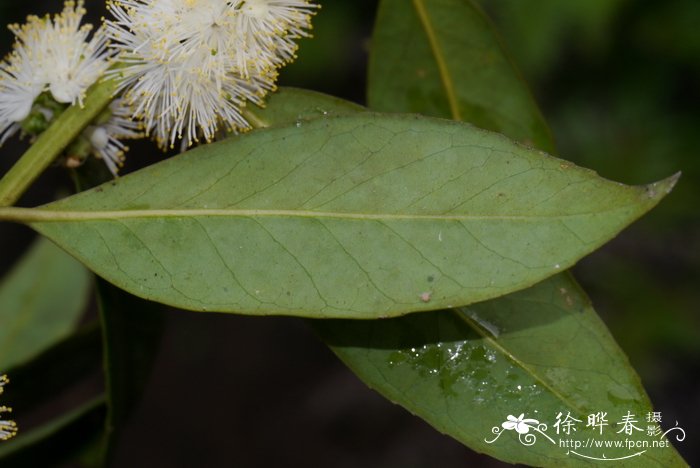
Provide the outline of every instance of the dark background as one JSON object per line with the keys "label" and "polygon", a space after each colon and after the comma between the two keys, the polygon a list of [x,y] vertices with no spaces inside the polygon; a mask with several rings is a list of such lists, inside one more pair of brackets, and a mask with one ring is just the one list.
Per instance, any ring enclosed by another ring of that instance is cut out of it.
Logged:
{"label": "dark background", "polygon": [[[692,428],[700,416],[700,267],[700,158],[700,2],[693,0],[537,0],[537,6],[522,0],[480,0],[491,15],[534,92],[553,131],[562,157],[598,171],[601,175],[628,184],[649,183],[681,170],[684,174],[675,190],[658,208],[575,268],[575,273],[640,376],[667,427],[676,421],[689,432],[687,441],[675,445],[691,465],[699,464],[698,439]],[[338,361],[301,320],[286,318],[255,318],[165,310],[167,323],[149,383],[117,449],[115,466],[182,467],[198,466],[451,467],[504,465],[467,449],[366,388]],[[325,3],[314,24],[315,40],[303,40],[298,61],[282,73],[281,84],[310,88],[364,103],[366,62],[376,1],[334,0]],[[15,415],[24,428],[75,403],[76,398],[99,391],[99,378],[94,377],[57,395],[52,404],[31,415]],[[4,268],[16,260],[33,235],[22,226],[2,225],[0,266]],[[64,169],[52,167],[20,203],[30,206],[50,199],[59,187],[72,186]],[[58,11],[59,1],[15,2],[0,0],[0,20],[20,23],[26,15]],[[124,173],[163,158],[152,144],[133,144]],[[14,138],[1,149],[0,170],[4,172],[25,147]],[[86,2],[95,21],[103,14],[101,1]],[[8,51],[13,37],[7,30],[0,34],[0,51]]]}

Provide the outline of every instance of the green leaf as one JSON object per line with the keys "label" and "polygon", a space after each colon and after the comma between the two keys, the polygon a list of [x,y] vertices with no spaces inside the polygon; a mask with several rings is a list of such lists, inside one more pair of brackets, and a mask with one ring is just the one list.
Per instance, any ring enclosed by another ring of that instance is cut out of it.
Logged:
{"label": "green leaf", "polygon": [[108,281],[140,297],[192,310],[346,318],[374,318],[469,304],[527,287],[568,267],[611,238],[654,205],[673,187],[675,177],[646,187],[628,187],[602,179],[590,171],[514,143],[499,135],[459,123],[416,116],[358,113],[267,129],[199,148],[94,189],[37,209],[0,208],[0,219],[26,221]]}
{"label": "green leaf", "polygon": [[91,279],[91,274],[77,261],[46,239],[38,239],[14,268],[7,275],[0,284],[0,358],[0,368],[5,370],[28,361],[38,354],[66,337],[74,331],[86,306]]}
{"label": "green leaf", "polygon": [[[363,380],[392,401],[399,403],[437,428],[476,450],[509,462],[540,466],[576,466],[590,463],[559,445],[559,439],[586,440],[591,437],[607,441],[624,440],[662,440],[639,432],[630,437],[617,433],[621,426],[613,426],[629,411],[636,415],[637,426],[647,428],[646,417],[652,407],[629,363],[579,289],[564,275],[559,275],[536,286],[500,299],[453,310],[412,315],[395,319],[366,322],[350,321],[315,321],[315,327],[340,358]],[[575,452],[587,456],[617,458],[645,451],[621,466],[682,466],[683,462],[673,448],[638,450],[607,448],[581,448]],[[538,441],[532,446],[522,445],[514,431],[504,431],[495,442],[492,427],[500,430],[508,415],[531,417],[548,425],[546,432],[556,443],[533,431]],[[559,412],[568,413],[580,420],[577,433],[557,435],[553,425]],[[610,426],[603,428],[603,436],[586,427],[588,413],[607,412]]]}
{"label": "green leaf", "polygon": [[550,152],[554,149],[549,131],[530,93],[510,60],[505,53],[488,19],[472,2],[464,0],[383,0],[380,4],[370,53],[368,100],[371,109],[388,112],[413,112],[471,122],[479,127],[500,132],[518,141]]}

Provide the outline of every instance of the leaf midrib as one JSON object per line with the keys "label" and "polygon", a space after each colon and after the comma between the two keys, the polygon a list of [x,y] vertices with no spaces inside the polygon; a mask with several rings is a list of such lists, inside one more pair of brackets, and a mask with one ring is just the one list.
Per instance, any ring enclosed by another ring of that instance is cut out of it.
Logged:
{"label": "leaf midrib", "polygon": [[581,416],[585,413],[584,409],[575,404],[559,391],[551,385],[549,381],[534,370],[523,361],[516,357],[506,346],[502,345],[500,341],[492,336],[465,313],[464,309],[460,308],[458,309],[453,309],[452,312],[455,316],[478,334],[488,343],[499,352],[504,355],[514,364],[519,367],[538,383],[564,404],[575,411]]}
{"label": "leaf midrib", "polygon": [[458,121],[464,121],[461,115],[455,87],[445,59],[442,54],[440,46],[428,12],[423,0],[412,0],[420,22],[426,34],[432,52],[437,65],[441,81],[444,87],[449,106],[452,119]]}
{"label": "leaf midrib", "polygon": [[433,215],[377,213],[331,212],[300,210],[221,209],[188,209],[94,210],[58,210],[31,208],[18,208],[12,207],[0,208],[0,221],[7,221],[24,223],[39,222],[66,222],[97,221],[125,219],[214,217],[245,218],[261,218],[265,217],[292,218],[316,218],[354,220],[409,220],[462,221],[496,220],[525,221],[560,219],[596,215],[606,211],[613,211],[626,208],[624,205],[603,211],[547,215]]}

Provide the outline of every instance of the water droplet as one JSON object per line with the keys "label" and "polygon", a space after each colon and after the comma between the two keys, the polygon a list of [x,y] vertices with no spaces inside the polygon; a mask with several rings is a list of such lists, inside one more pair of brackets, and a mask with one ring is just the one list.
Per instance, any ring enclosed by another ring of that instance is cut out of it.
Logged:
{"label": "water droplet", "polygon": [[492,363],[496,362],[496,355],[495,351],[491,350],[487,350],[485,355],[488,362]]}
{"label": "water droplet", "polygon": [[554,267],[555,269],[559,269],[561,268],[560,264],[555,264]]}

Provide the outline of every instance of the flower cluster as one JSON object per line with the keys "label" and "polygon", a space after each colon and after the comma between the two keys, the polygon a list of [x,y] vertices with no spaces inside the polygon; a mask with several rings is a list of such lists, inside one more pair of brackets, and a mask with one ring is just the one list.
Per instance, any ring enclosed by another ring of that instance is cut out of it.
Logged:
{"label": "flower cluster", "polygon": [[[30,114],[39,95],[47,91],[55,102],[69,104],[82,103],[86,89],[100,78],[110,65],[110,52],[107,48],[107,39],[103,29],[98,30],[88,42],[92,25],[80,25],[85,12],[82,0],[77,2],[69,1],[65,2],[63,11],[52,18],[48,15],[43,17],[29,16],[25,25],[9,25],[16,38],[12,51],[0,65],[0,144],[20,129],[20,125]],[[34,110],[47,114],[47,121],[51,118],[52,109],[42,107]]]}
{"label": "flower cluster", "polygon": [[220,127],[233,132],[248,129],[249,125],[241,113],[247,101],[262,105],[262,98],[274,88],[278,69],[295,58],[296,39],[308,35],[316,5],[303,0],[116,0],[107,4],[115,19],[106,22],[107,32],[124,65],[114,72],[120,76],[124,98],[132,108],[133,116],[143,121],[147,133],[153,135],[161,147],[173,146],[177,139],[182,138],[186,146],[202,138],[211,141]]}
{"label": "flower cluster", "polygon": [[[243,114],[243,108],[249,101],[263,106],[263,98],[274,89],[279,68],[294,60],[297,47],[296,40],[309,34],[311,19],[318,6],[305,0],[113,0],[106,3],[113,17],[88,40],[92,27],[80,24],[85,13],[82,0],[68,0],[60,14],[44,17],[28,16],[26,24],[9,26],[16,38],[13,50],[0,65],[0,144],[20,129],[31,136],[42,132],[54,116],[68,105],[82,104],[86,90],[106,73],[120,80],[117,93],[122,95],[111,104],[109,111],[85,130],[79,141],[70,147],[66,164],[72,167],[80,164],[89,151],[104,161],[114,176],[122,164],[127,147],[119,140],[140,138],[143,130],[154,137],[161,148],[171,147],[181,138],[184,148],[201,139],[211,141],[221,131],[237,132],[251,128]],[[118,55],[119,65],[108,71]]]}
{"label": "flower cluster", "polygon": [[[9,439],[13,437],[17,434],[17,426],[14,421],[8,420],[0,419],[0,441],[4,441]],[[8,384],[9,380],[5,374],[0,377],[0,396],[4,391],[4,385]],[[0,406],[0,415],[11,412],[11,408]]]}

